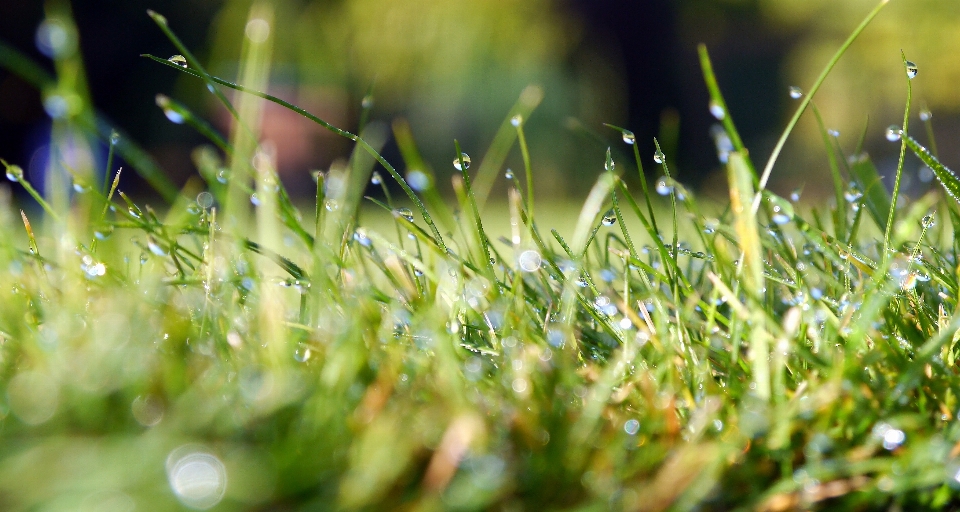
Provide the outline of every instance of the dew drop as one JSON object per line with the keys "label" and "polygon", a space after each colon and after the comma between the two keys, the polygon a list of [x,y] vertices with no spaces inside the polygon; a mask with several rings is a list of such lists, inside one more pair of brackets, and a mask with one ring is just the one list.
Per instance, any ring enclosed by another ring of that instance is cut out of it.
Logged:
{"label": "dew drop", "polygon": [[933,214],[928,214],[922,218],[921,224],[924,229],[929,229],[935,225],[935,219]]}
{"label": "dew drop", "polygon": [[659,150],[658,150],[654,153],[653,158],[654,162],[658,164],[663,164],[665,161],[665,155]]}
{"label": "dew drop", "polygon": [[[471,162],[471,158],[465,153],[461,153],[460,158],[454,158],[453,163],[454,167],[459,171],[463,171],[469,169]],[[460,161],[462,157],[463,166],[461,169],[461,165]]]}
{"label": "dew drop", "polygon": [[841,133],[837,130],[833,129],[828,129],[827,132],[831,137],[835,138],[839,138],[840,134]]}
{"label": "dew drop", "polygon": [[405,207],[401,207],[394,210],[394,215],[402,217],[411,222],[413,222],[414,218],[413,213],[410,209]]}
{"label": "dew drop", "polygon": [[722,105],[712,99],[709,103],[709,110],[712,116],[718,120],[722,120],[726,117],[726,113]]}
{"label": "dew drop", "polygon": [[197,195],[196,201],[199,206],[204,209],[208,209],[212,207],[214,202],[214,197],[210,192],[204,191]]}
{"label": "dew drop", "polygon": [[298,362],[303,363],[307,362],[310,358],[312,354],[311,349],[305,345],[301,344],[295,349],[293,357]]}
{"label": "dew drop", "polygon": [[662,178],[656,183],[656,189],[657,193],[664,196],[669,194],[673,188],[667,184],[666,179]]}
{"label": "dew drop", "polygon": [[529,272],[535,272],[542,266],[542,257],[536,250],[527,250],[518,255],[518,265],[522,271]]}
{"label": "dew drop", "polygon": [[229,171],[225,169],[221,169],[217,174],[216,178],[218,182],[222,184],[226,184],[228,181],[230,176],[230,172]]}
{"label": "dew drop", "polygon": [[792,202],[796,202],[800,199],[802,191],[798,189],[791,192],[789,197]]}
{"label": "dew drop", "polygon": [[183,55],[176,54],[167,59],[168,61],[181,67],[186,68],[188,67],[187,61]]}
{"label": "dew drop", "polygon": [[120,140],[120,134],[115,131],[113,131],[110,136],[109,141],[111,145],[117,145]]}
{"label": "dew drop", "polygon": [[623,142],[630,145],[634,145],[636,141],[634,133],[628,130],[622,130],[622,138]]}
{"label": "dew drop", "polygon": [[902,131],[899,126],[895,125],[891,125],[886,129],[885,136],[888,141],[895,142],[900,140],[902,135]]}
{"label": "dew drop", "polygon": [[261,201],[257,193],[252,193],[250,197],[250,202],[255,206],[259,206],[261,205]]}
{"label": "dew drop", "polygon": [[371,184],[376,185],[380,185],[382,182],[382,178],[378,171],[374,171],[371,176]]}
{"label": "dew drop", "polygon": [[325,207],[327,211],[335,211],[339,210],[340,205],[337,201],[331,200],[327,200],[325,203]]}
{"label": "dew drop", "polygon": [[612,148],[608,147],[606,153],[604,165],[605,170],[612,173],[615,169],[615,164],[612,158],[611,153],[611,149]]}
{"label": "dew drop", "polygon": [[374,105],[374,99],[371,95],[367,95],[362,98],[361,105],[362,109],[368,110],[372,108]]}
{"label": "dew drop", "polygon": [[602,218],[602,224],[605,226],[611,226],[615,224],[617,220],[615,213],[615,211],[611,209],[611,210],[607,211]]}
{"label": "dew drop", "polygon": [[905,65],[906,67],[906,71],[907,77],[911,80],[917,76],[918,72],[918,68],[916,64],[911,61],[906,61]]}
{"label": "dew drop", "polygon": [[856,182],[851,182],[850,186],[844,193],[844,199],[849,203],[853,203],[858,201],[863,195],[863,194]]}
{"label": "dew drop", "polygon": [[790,86],[789,89],[789,94],[790,98],[794,99],[798,99],[802,97],[803,93],[802,89],[796,86]]}
{"label": "dew drop", "polygon": [[15,165],[7,166],[6,177],[10,182],[20,182],[23,178],[23,171],[21,167]]}
{"label": "dew drop", "polygon": [[514,178],[514,174],[512,170],[508,168],[505,172],[505,178],[508,180],[513,180]]}
{"label": "dew drop", "polygon": [[[406,176],[407,183],[416,191],[423,191],[431,187],[431,180],[429,176],[422,171],[415,169],[409,171]],[[465,162],[469,167],[468,159],[465,154]]]}
{"label": "dew drop", "polygon": [[929,121],[932,117],[932,112],[924,107],[919,113],[919,119],[924,122]]}
{"label": "dew drop", "polygon": [[151,236],[148,238],[148,242],[147,244],[150,251],[154,254],[158,256],[167,256],[168,254],[167,250],[159,244],[157,240]]}
{"label": "dew drop", "polygon": [[511,125],[515,127],[520,127],[520,126],[523,122],[523,117],[519,114],[517,114],[512,117],[510,121]]}

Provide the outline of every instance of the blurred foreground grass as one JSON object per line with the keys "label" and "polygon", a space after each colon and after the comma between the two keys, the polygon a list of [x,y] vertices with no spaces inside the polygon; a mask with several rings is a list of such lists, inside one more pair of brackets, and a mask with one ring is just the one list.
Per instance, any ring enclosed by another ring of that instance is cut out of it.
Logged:
{"label": "blurred foreground grass", "polygon": [[[233,110],[238,122],[228,141],[169,98],[158,102],[171,120],[189,123],[215,143],[193,154],[201,177],[187,183],[162,209],[135,202],[121,191],[109,163],[102,189],[94,169],[69,166],[70,134],[99,134],[115,150],[137,156],[134,142],[97,130],[95,113],[63,76],[47,78],[48,96],[74,94],[54,119],[54,163],[42,197],[14,163],[3,162],[8,177],[37,199],[44,211],[20,215],[7,192],[0,194],[0,508],[7,510],[145,510],[444,509],[785,510],[811,508],[905,509],[957,507],[960,484],[960,423],[957,418],[958,240],[960,181],[910,135],[910,92],[916,66],[904,58],[908,101],[904,124],[882,134],[924,160],[948,193],[907,204],[884,189],[867,154],[845,150],[822,128],[837,197],[831,205],[803,205],[763,190],[777,154],[761,172],[752,164],[722,99],[704,47],[701,56],[730,190],[730,202],[715,208],[672,180],[664,154],[653,155],[664,176],[640,191],[629,190],[619,176],[640,161],[632,132],[615,128],[613,133],[636,158],[597,161],[597,180],[582,206],[535,203],[535,164],[529,161],[523,129],[532,107],[519,102],[505,123],[524,156],[525,167],[509,178],[507,203],[484,202],[498,152],[473,160],[456,149],[453,204],[442,199],[402,123],[392,126],[407,166],[406,178],[365,139],[312,119],[358,145],[346,167],[318,174],[313,212],[294,206],[277,178],[271,147],[257,142],[255,120],[264,94],[250,90]],[[182,45],[182,57],[155,60],[200,80],[226,104],[222,89],[240,87],[209,75]],[[395,179],[410,205],[362,198],[368,183]],[[249,37],[243,82],[262,80],[267,60]],[[797,116],[808,109],[821,79],[800,104]],[[161,14],[150,15],[179,44]],[[823,71],[829,72],[863,24]],[[371,216],[364,202],[385,213]]]}

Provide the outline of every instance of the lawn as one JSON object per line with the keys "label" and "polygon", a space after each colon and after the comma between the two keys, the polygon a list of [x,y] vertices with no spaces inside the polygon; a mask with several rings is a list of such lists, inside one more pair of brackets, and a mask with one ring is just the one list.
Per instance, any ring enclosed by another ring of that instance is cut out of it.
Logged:
{"label": "lawn", "polygon": [[[833,200],[813,205],[766,190],[780,151],[801,115],[820,117],[813,97],[832,68],[885,3],[877,4],[804,91],[770,159],[761,167],[743,146],[704,47],[699,52],[730,194],[718,205],[670,178],[670,160],[658,148],[648,184],[634,135],[626,128],[601,127],[613,147],[595,167],[596,181],[582,205],[557,205],[536,195],[536,162],[530,159],[524,129],[533,107],[520,100],[502,125],[526,164],[505,176],[502,148],[469,157],[451,139],[454,197],[442,197],[404,126],[392,126],[404,160],[391,163],[370,143],[282,100],[209,74],[159,13],[149,13],[179,51],[175,57],[144,56],[210,91],[236,118],[228,137],[169,97],[158,102],[170,119],[195,128],[211,141],[193,155],[199,175],[175,188],[133,141],[102,123],[71,83],[66,61],[55,77],[0,46],[0,63],[44,89],[54,123],[53,160],[60,163],[43,190],[36,190],[16,161],[3,161],[7,178],[40,206],[22,208],[0,187],[0,508],[7,510],[533,510],[928,509],[960,506],[960,445],[958,347],[959,179],[938,161],[929,113],[916,119],[911,86],[926,75],[902,55],[905,106],[902,126],[866,129],[852,152],[820,123],[833,181]],[[349,164],[317,175],[315,199],[306,207],[290,198],[277,176],[272,149],[256,142],[257,109],[266,101],[280,103],[356,144]],[[899,195],[905,156],[919,156],[943,187],[913,202]],[[70,166],[66,150],[76,132],[100,138],[111,150],[104,170]],[[884,137],[901,149],[894,189],[885,188],[861,141]],[[117,185],[117,173],[140,173],[163,199],[137,200]],[[264,79],[255,40],[245,51],[244,84]],[[506,183],[506,198],[487,198],[492,182]],[[370,183],[384,187],[380,199],[364,197]],[[121,172],[111,164],[115,152],[129,164]]]}

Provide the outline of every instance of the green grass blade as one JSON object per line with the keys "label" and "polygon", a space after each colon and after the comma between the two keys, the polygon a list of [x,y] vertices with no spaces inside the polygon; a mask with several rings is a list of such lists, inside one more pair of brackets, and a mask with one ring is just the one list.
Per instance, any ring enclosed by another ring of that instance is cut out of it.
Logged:
{"label": "green grass blade", "polygon": [[[777,142],[766,164],[759,180],[759,190],[765,189],[773,169],[786,141],[809,104],[829,74],[846,51],[869,24],[890,0],[881,0],[868,14],[838,49],[828,62],[813,84],[807,91]],[[756,195],[753,206],[755,212],[759,206],[760,195]]]}

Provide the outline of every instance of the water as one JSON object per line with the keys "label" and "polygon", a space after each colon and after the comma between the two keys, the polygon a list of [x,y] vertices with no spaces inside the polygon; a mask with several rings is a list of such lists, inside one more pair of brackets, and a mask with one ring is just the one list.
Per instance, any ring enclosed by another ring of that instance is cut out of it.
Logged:
{"label": "water", "polygon": [[374,171],[371,176],[371,184],[376,185],[381,185],[382,181],[382,178],[378,171]]}
{"label": "water", "polygon": [[536,250],[527,250],[518,255],[518,265],[522,271],[529,272],[535,272],[542,266],[542,257]]}
{"label": "water", "polygon": [[899,126],[895,125],[891,125],[886,129],[885,136],[887,140],[891,142],[895,142],[901,140],[902,132]]}
{"label": "water", "polygon": [[[453,160],[453,164],[455,168],[459,171],[463,171],[469,168],[471,163],[471,159],[468,154],[461,152],[460,157]],[[463,163],[463,167],[461,169],[461,162],[460,164],[461,158]]]}
{"label": "water", "polygon": [[633,436],[638,433],[640,428],[640,424],[638,420],[634,419],[630,419],[625,422],[624,426],[624,430],[628,435]]}
{"label": "water", "polygon": [[719,120],[723,120],[726,115],[724,108],[717,101],[711,100],[708,105],[709,110],[711,114],[715,119]]}
{"label": "water", "polygon": [[212,207],[214,202],[214,197],[210,192],[204,191],[197,194],[196,201],[199,206],[204,209],[208,209]]}
{"label": "water", "polygon": [[790,86],[789,89],[789,94],[790,98],[795,99],[799,99],[803,96],[803,92],[802,89],[796,86]]}
{"label": "water", "polygon": [[222,184],[226,184],[228,182],[230,175],[230,171],[226,169],[222,169],[218,171],[216,177],[217,181]]}
{"label": "water", "polygon": [[508,168],[505,172],[505,178],[508,180],[513,180],[514,178],[514,174],[512,170]]}
{"label": "water", "polygon": [[839,138],[840,134],[841,133],[837,130],[833,129],[828,129],[827,132],[831,137],[835,138]]}
{"label": "water", "polygon": [[850,186],[844,193],[844,199],[849,203],[853,203],[859,200],[863,195],[863,193],[855,182],[851,182]]}
{"label": "water", "polygon": [[113,131],[110,136],[110,137],[109,141],[111,145],[117,145],[120,139],[120,134],[115,131]]}
{"label": "water", "polygon": [[932,113],[929,109],[924,108],[920,110],[919,115],[919,119],[924,122],[929,121],[932,117]]}
{"label": "water", "polygon": [[611,226],[615,224],[617,220],[615,213],[615,211],[611,209],[604,214],[601,221],[604,226]]}
{"label": "water", "polygon": [[911,61],[906,61],[906,65],[905,63],[907,77],[911,80],[917,76],[918,72],[918,68],[916,64]]}
{"label": "water", "polygon": [[55,119],[65,117],[69,111],[69,104],[64,96],[58,94],[54,94],[47,97],[43,101],[43,107],[48,116]]}
{"label": "water", "polygon": [[622,130],[622,138],[623,142],[630,145],[634,145],[636,141],[634,133],[628,130]]}
{"label": "water", "polygon": [[411,222],[413,222],[414,218],[413,213],[410,209],[405,207],[401,207],[394,210],[394,214],[398,216],[402,217]]}
{"label": "water", "polygon": [[302,344],[300,344],[295,350],[293,356],[297,362],[304,363],[308,361],[312,355],[312,352],[310,348]]}
{"label": "water", "polygon": [[23,171],[21,167],[14,165],[12,165],[7,168],[6,177],[9,181],[14,182],[20,182],[23,178]]}
{"label": "water", "polygon": [[361,105],[362,109],[367,110],[371,109],[374,105],[374,99],[371,95],[367,95],[362,98]]}
{"label": "water", "polygon": [[176,124],[183,124],[185,120],[182,115],[171,108],[165,107],[163,111],[168,120]]}
{"label": "water", "polygon": [[201,450],[197,446],[185,445],[172,451],[168,456],[166,463],[167,478],[172,491],[183,504],[191,508],[204,510],[214,507],[222,500],[227,488],[227,471],[225,465],[214,455]]}
{"label": "water", "polygon": [[147,246],[152,253],[158,256],[168,256],[168,251],[162,246],[159,243],[155,238],[151,236],[148,240]]}
{"label": "water", "polygon": [[667,195],[672,191],[672,187],[668,185],[665,178],[660,178],[662,179],[658,180],[655,187],[658,194],[663,196]]}
{"label": "water", "polygon": [[73,53],[77,46],[76,35],[75,31],[64,22],[54,18],[45,20],[39,25],[35,34],[35,43],[39,51],[49,58],[56,58],[65,57]]}
{"label": "water", "polygon": [[520,127],[523,122],[523,117],[519,114],[517,114],[512,117],[510,121],[511,125],[515,127]]}
{"label": "water", "polygon": [[611,153],[611,149],[612,148],[608,147],[606,153],[604,165],[605,170],[612,173],[615,169],[615,164],[612,158]]}
{"label": "water", "polygon": [[924,229],[929,229],[935,225],[935,219],[934,214],[929,214],[922,217],[921,224]]}
{"label": "water", "polygon": [[654,162],[658,164],[663,164],[665,161],[665,155],[659,150],[658,150],[654,153],[653,158]]}
{"label": "water", "polygon": [[168,58],[168,61],[181,67],[185,68],[189,67],[188,66],[187,62],[184,56],[177,54]]}
{"label": "water", "polygon": [[431,187],[431,180],[429,176],[423,172],[415,169],[408,172],[406,179],[407,183],[416,191],[423,191]]}

